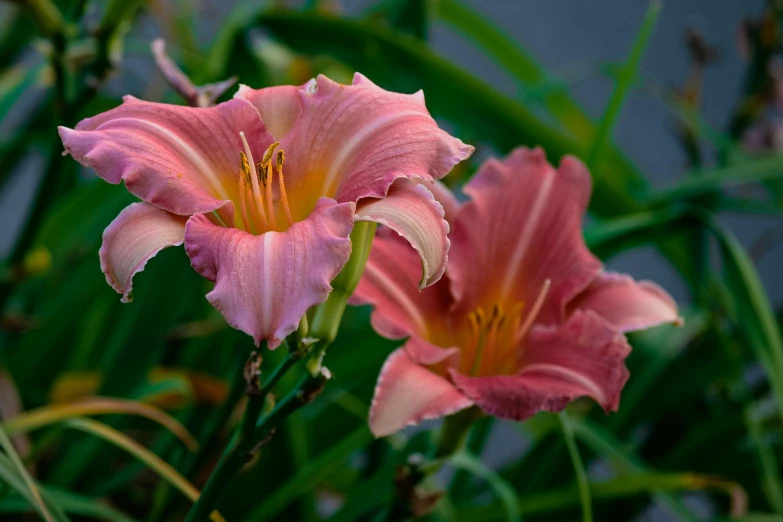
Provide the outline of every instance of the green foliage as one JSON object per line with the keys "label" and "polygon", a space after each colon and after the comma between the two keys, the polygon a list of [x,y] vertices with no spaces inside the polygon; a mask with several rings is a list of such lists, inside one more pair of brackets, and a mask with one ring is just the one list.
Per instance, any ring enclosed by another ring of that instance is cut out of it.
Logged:
{"label": "green foliage", "polygon": [[[198,85],[235,75],[252,87],[302,82],[321,71],[344,81],[356,69],[385,88],[405,92],[424,90],[429,110],[463,140],[500,155],[519,145],[542,146],[551,161],[571,153],[590,163],[595,187],[590,209],[593,222],[584,232],[591,249],[603,259],[647,245],[658,249],[692,292],[683,328],[664,327],[632,336],[631,375],[619,412],[611,417],[580,401],[560,417],[538,414],[511,435],[526,442],[520,456],[494,467],[483,459],[507,423],[485,419],[473,425],[466,448],[445,462],[455,478],[438,475],[425,482],[425,490],[446,490],[428,520],[639,520],[654,505],[678,520],[700,520],[685,495],[699,495],[720,518],[749,521],[783,521],[782,459],[783,357],[780,323],[748,253],[718,219],[723,210],[781,215],[782,155],[750,156],[734,140],[762,114],[752,106],[764,88],[771,52],[756,54],[730,130],[716,131],[690,102],[672,90],[661,96],[679,122],[718,149],[719,164],[711,169],[695,168],[675,184],[658,192],[649,188],[647,177],[613,143],[613,129],[628,94],[651,84],[638,70],[661,5],[651,3],[625,64],[606,68],[615,88],[599,121],[590,118],[561,82],[483,14],[456,0],[383,0],[353,19],[328,10],[330,2],[310,2],[303,10],[280,10],[276,2],[238,1],[211,42],[199,39],[192,12],[157,20],[173,38],[168,47]],[[134,303],[122,306],[100,271],[97,255],[103,229],[134,198],[121,188],[97,181],[63,158],[56,128],[118,104],[117,89],[104,86],[109,74],[127,68],[123,50],[139,43],[133,29],[161,12],[157,2],[22,0],[0,6],[0,118],[15,118],[0,137],[0,192],[18,175],[40,180],[22,230],[0,269],[0,369],[11,374],[24,411],[0,404],[0,516],[5,520],[177,520],[185,517],[227,447],[242,449],[232,459],[240,474],[226,474],[223,494],[206,491],[214,520],[376,520],[395,499],[394,473],[410,464],[409,456],[433,449],[432,429],[375,441],[368,430],[366,415],[380,366],[397,343],[380,338],[370,329],[368,309],[349,307],[323,362],[335,377],[307,409],[296,403],[297,392],[314,379],[301,364],[288,364],[284,350],[264,353],[261,382],[273,375],[277,405],[251,400],[251,410],[286,419],[246,464],[249,441],[231,437],[245,407],[243,365],[253,347],[248,337],[229,328],[204,297],[210,286],[192,270],[182,249],[163,251],[136,279]],[[427,43],[434,24],[446,24],[505,70],[520,90],[517,98],[504,95],[479,77],[438,55]],[[468,180],[475,163],[447,177],[453,189]],[[270,426],[249,424],[240,433],[270,435]],[[758,187],[766,199],[751,199],[737,187]],[[330,302],[342,312],[348,288]],[[772,5],[768,23],[779,24]]]}

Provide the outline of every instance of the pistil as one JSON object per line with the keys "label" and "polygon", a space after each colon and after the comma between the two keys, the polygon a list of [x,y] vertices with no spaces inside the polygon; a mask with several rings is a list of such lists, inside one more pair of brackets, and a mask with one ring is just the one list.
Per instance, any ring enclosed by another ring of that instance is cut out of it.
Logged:
{"label": "pistil", "polygon": [[521,341],[531,328],[543,305],[551,285],[551,279],[546,279],[531,309],[522,325],[516,334],[515,343]]}
{"label": "pistil", "polygon": [[283,171],[283,165],[285,156],[283,150],[279,150],[277,153],[277,166],[281,197],[285,214],[289,227],[294,223],[288,200],[284,182]]}
{"label": "pistil", "polygon": [[[258,177],[250,175],[253,193],[253,199],[256,203],[253,207],[257,212],[256,216],[261,224],[261,228],[265,230],[269,227],[257,178]],[[250,148],[245,136],[244,132],[239,132],[245,151],[245,156],[243,159],[243,166],[246,162],[248,165],[248,174],[250,170],[249,165],[255,165]]]}

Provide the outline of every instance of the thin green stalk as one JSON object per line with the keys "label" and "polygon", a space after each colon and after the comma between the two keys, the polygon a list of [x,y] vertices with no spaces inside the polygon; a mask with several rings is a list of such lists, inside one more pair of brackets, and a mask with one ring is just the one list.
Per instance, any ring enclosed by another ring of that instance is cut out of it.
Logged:
{"label": "thin green stalk", "polygon": [[651,35],[661,7],[660,0],[652,0],[648,8],[642,26],[634,42],[627,61],[619,73],[617,82],[597,131],[593,144],[588,156],[587,164],[594,169],[605,155],[605,150],[610,140],[612,131],[622,108],[627,95],[635,80],[641,58]]}
{"label": "thin green stalk", "polygon": [[388,507],[383,516],[383,520],[387,522],[398,522],[423,513],[415,513],[415,502],[419,485],[426,479],[439,471],[452,455],[462,450],[469,431],[474,422],[484,414],[475,406],[445,417],[436,447],[428,460],[424,461],[409,461],[404,472],[395,477],[395,492]]}
{"label": "thin green stalk", "polygon": [[188,514],[186,521],[196,521],[207,520],[211,512],[215,509],[222,494],[229,481],[250,458],[248,451],[252,448],[253,434],[257,419],[261,412],[265,401],[265,395],[250,395],[248,401],[245,412],[242,420],[230,442],[208,480],[200,496]]}
{"label": "thin green stalk", "polygon": [[[468,436],[468,439],[466,444],[468,453],[476,457],[480,457],[485,444],[494,425],[494,417],[487,417],[475,423]],[[464,492],[468,485],[470,478],[470,474],[464,469],[458,468],[449,486],[449,492],[452,497],[458,496]]]}
{"label": "thin green stalk", "polygon": [[589,482],[575,441],[573,430],[565,410],[559,414],[560,421],[569,453],[574,466],[579,491],[583,517],[582,518],[583,522],[593,522],[592,510],[592,506]]}
{"label": "thin green stalk", "polygon": [[[246,414],[235,435],[203,489],[200,497],[187,515],[186,522],[204,521],[216,507],[227,485],[244,464],[248,462],[257,449],[265,443],[282,421],[294,412],[311,401],[322,388],[328,377],[328,372],[324,371],[316,377],[308,374],[300,382],[275,408],[272,412],[256,423],[256,419],[264,404],[264,396],[258,395],[250,398]],[[284,372],[276,372],[271,376],[278,379]],[[281,365],[287,365],[288,358]],[[262,390],[268,387],[263,385]]]}

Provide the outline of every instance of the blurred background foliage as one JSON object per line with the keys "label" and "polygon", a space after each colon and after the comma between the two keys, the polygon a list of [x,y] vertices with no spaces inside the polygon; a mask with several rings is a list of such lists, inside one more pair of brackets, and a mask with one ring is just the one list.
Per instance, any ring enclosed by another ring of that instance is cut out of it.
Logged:
{"label": "blurred background foliage", "polygon": [[[345,83],[357,69],[386,89],[407,92],[424,89],[429,109],[449,131],[479,148],[475,158],[445,178],[457,190],[482,159],[520,145],[542,146],[553,163],[564,154],[576,154],[590,165],[595,185],[586,235],[591,248],[605,260],[638,248],[656,248],[688,295],[681,298],[686,326],[661,328],[632,336],[631,374],[618,414],[607,416],[589,401],[573,403],[566,418],[543,414],[520,424],[481,419],[471,431],[467,446],[429,486],[442,491],[430,520],[591,520],[663,520],[712,520],[783,521],[783,444],[783,345],[779,320],[753,262],[780,241],[779,227],[750,254],[721,219],[728,212],[779,219],[783,208],[783,92],[780,61],[783,6],[773,0],[748,21],[737,20],[737,39],[746,59],[741,94],[724,129],[717,127],[700,113],[704,72],[716,60],[715,51],[696,30],[689,32],[682,52],[690,56],[690,72],[680,88],[663,87],[638,71],[662,5],[651,3],[642,18],[626,21],[639,29],[622,62],[602,64],[597,72],[614,86],[598,119],[573,99],[567,82],[556,77],[482,12],[458,0],[383,0],[346,15],[336,2],[239,1],[221,11],[206,39],[201,2],[178,0],[17,0],[0,3],[0,187],[4,260],[0,268],[0,517],[4,520],[176,520],[184,516],[228,440],[244,401],[241,367],[253,343],[229,327],[203,297],[209,285],[192,270],[182,249],[165,250],[137,277],[134,304],[122,305],[99,269],[97,252],[104,227],[133,199],[124,189],[107,185],[65,158],[55,128],[118,105],[134,60],[149,59],[151,38],[165,36],[170,54],[198,85],[235,77],[254,87],[304,82],[320,72]],[[369,327],[367,309],[350,309],[325,362],[336,377],[310,407],[292,416],[229,487],[218,508],[226,520],[375,520],[392,499],[394,470],[410,455],[433,446],[433,424],[379,441],[372,438],[365,422],[372,389],[383,360],[397,344],[377,337]],[[674,183],[661,190],[615,144],[614,130],[629,92],[647,90],[666,108],[687,161]],[[446,25],[500,67],[514,83],[518,96],[511,96],[433,51],[428,42],[434,25]],[[144,76],[139,97],[181,103],[159,76]],[[284,353],[266,353],[263,369],[274,368]],[[21,185],[29,188],[30,200],[14,200]],[[281,386],[292,387],[298,376],[287,375]]]}

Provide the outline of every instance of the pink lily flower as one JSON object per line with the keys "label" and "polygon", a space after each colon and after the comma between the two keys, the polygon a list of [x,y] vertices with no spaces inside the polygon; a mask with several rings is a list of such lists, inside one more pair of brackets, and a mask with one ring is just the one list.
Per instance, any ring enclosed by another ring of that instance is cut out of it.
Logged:
{"label": "pink lily flower", "polygon": [[397,231],[421,254],[421,286],[435,283],[444,271],[449,243],[442,209],[426,188],[474,150],[438,128],[425,106],[422,92],[406,95],[385,91],[357,73],[352,85],[340,85],[322,76],[301,87],[285,86],[254,90],[242,85],[233,100],[205,109],[139,101],[129,95],[119,107],[80,122],[75,129],[59,128],[65,151],[111,184],[123,181],[127,189],[142,200],[124,209],[105,231],[99,258],[108,283],[127,301],[132,300],[132,277],[163,248],[183,244],[195,270],[216,284],[206,297],[231,326],[251,335],[258,346],[263,339],[273,349],[295,329],[308,308],[324,301],[331,290],[330,284],[352,253],[349,236],[355,221],[378,221]]}
{"label": "pink lily flower", "polygon": [[652,282],[636,282],[628,276],[604,272],[600,261],[590,253],[583,240],[582,223],[591,192],[591,179],[585,166],[573,157],[565,157],[557,170],[547,163],[543,150],[517,149],[503,160],[489,159],[464,189],[470,201],[460,205],[448,190],[436,190],[451,225],[451,252],[445,275],[437,284],[418,291],[416,254],[393,233],[377,234],[365,272],[353,298],[353,304],[373,304],[372,324],[379,334],[392,339],[410,337],[403,347],[391,353],[380,373],[370,411],[370,427],[375,436],[384,436],[421,421],[444,416],[474,405],[490,415],[520,421],[540,411],[559,411],[578,396],[591,396],[608,412],[617,409],[621,390],[629,375],[624,363],[630,349],[623,332],[680,321],[675,303],[666,292]]}

